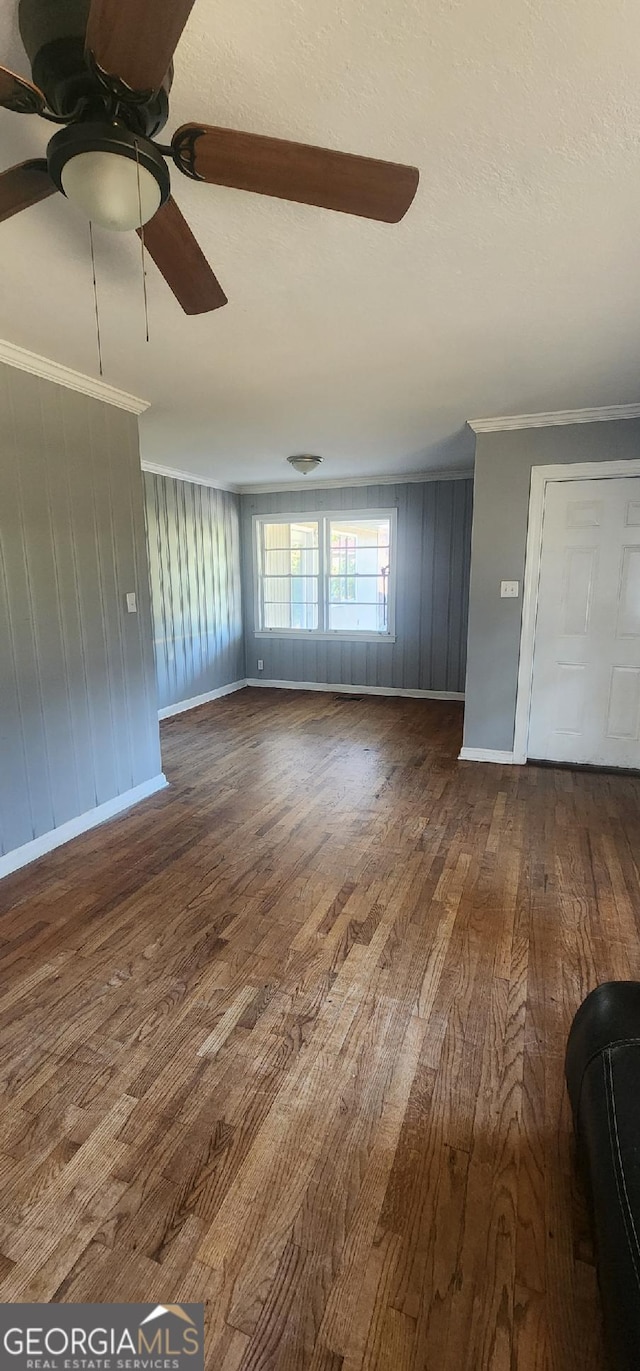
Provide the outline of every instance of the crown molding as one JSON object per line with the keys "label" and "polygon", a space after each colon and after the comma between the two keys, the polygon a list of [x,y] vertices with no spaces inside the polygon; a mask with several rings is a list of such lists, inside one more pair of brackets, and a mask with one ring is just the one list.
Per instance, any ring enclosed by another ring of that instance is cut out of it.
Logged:
{"label": "crown molding", "polygon": [[517,415],[480,419],[471,419],[467,421],[469,427],[477,434],[556,426],[583,424],[640,418],[640,402],[635,403],[553,412],[544,412],[527,415]]}
{"label": "crown molding", "polygon": [[254,484],[233,484],[144,460],[141,463],[142,470],[172,479],[243,495],[285,492],[298,492],[302,489],[332,489],[410,483],[423,483],[429,481],[472,479],[474,473],[471,468],[463,470],[434,470],[426,472],[360,477],[345,477],[311,481],[303,477],[297,480],[277,483],[269,482]]}
{"label": "crown molding", "polygon": [[240,488],[236,485],[191,473],[152,462],[143,460],[141,466],[143,471],[180,481],[238,494]]}
{"label": "crown molding", "polygon": [[256,484],[241,484],[238,488],[241,495],[287,492],[297,492],[301,490],[367,487],[398,484],[472,479],[474,470],[470,469],[434,470],[422,472],[355,477],[346,476],[339,478],[311,480],[301,476],[297,481],[279,482],[268,482]]}
{"label": "crown molding", "polygon": [[4,340],[0,340],[0,362],[91,397],[139,416],[150,407],[148,402],[109,385],[101,380],[84,374]]}

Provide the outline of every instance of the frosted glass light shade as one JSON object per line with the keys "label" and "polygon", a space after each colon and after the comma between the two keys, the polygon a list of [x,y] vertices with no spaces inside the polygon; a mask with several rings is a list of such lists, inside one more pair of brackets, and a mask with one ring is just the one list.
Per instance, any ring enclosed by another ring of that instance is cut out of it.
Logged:
{"label": "frosted glass light shade", "polygon": [[308,474],[317,468],[322,462],[322,457],[316,455],[306,454],[300,454],[287,457],[287,461],[299,472],[304,475]]}
{"label": "frosted glass light shade", "polygon": [[161,188],[153,174],[133,159],[114,152],[99,150],[79,152],[68,160],[63,168],[60,179],[66,197],[85,212],[92,222],[112,230],[123,231],[134,229],[149,221],[161,206]]}

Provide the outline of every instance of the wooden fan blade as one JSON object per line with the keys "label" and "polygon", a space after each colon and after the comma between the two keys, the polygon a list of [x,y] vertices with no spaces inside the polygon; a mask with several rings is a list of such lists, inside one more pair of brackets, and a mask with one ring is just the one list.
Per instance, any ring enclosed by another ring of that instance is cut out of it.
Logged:
{"label": "wooden fan blade", "polygon": [[195,0],[91,0],[86,37],[86,50],[95,60],[102,72],[136,91],[154,91],[160,88],[169,68],[175,50]]}
{"label": "wooden fan blade", "polygon": [[212,311],[226,304],[227,298],[174,200],[170,198],[141,230],[137,230],[139,236],[144,235],[144,244],[185,312],[191,315]]}
{"label": "wooden fan blade", "polygon": [[223,128],[188,124],[178,129],[172,141],[174,159],[181,170],[204,181],[388,222],[397,222],[404,216],[414,198],[419,178],[418,170],[412,167]]}
{"label": "wooden fan blade", "polygon": [[58,189],[50,178],[44,158],[19,164],[0,174],[0,223],[54,193]]}
{"label": "wooden fan blade", "polygon": [[41,113],[45,106],[45,99],[41,92],[30,82],[14,73],[10,70],[0,66],[0,106],[18,113]]}

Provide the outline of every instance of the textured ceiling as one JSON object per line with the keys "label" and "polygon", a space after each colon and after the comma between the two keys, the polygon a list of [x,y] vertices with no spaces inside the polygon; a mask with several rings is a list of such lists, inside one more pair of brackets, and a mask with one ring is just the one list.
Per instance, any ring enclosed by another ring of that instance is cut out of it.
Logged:
{"label": "textured ceiling", "polygon": [[[152,401],[140,425],[146,460],[238,483],[288,479],[285,454],[302,450],[323,453],[326,478],[469,466],[474,446],[464,420],[476,416],[610,404],[637,399],[640,344],[640,13],[632,0],[339,0],[197,0],[177,55],[169,130],[191,118],[415,164],[422,170],[418,195],[404,222],[393,227],[193,183],[174,172],[174,192],[230,298],[227,308],[208,316],[187,319],[149,263],[151,344],[145,344],[139,247],[135,235],[96,233],[105,380]],[[96,372],[96,346],[87,225],[60,196],[1,226],[0,336],[82,371]],[[0,111],[0,165],[42,154],[50,129],[44,122]],[[0,13],[0,61],[28,74],[12,2]]]}

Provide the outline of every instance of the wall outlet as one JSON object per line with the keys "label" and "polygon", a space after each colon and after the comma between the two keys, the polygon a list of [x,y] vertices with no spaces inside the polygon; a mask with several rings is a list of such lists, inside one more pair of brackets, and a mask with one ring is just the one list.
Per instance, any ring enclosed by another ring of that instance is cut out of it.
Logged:
{"label": "wall outlet", "polygon": [[257,667],[258,671],[262,671],[264,668],[264,663],[263,659],[258,659],[257,663]]}
{"label": "wall outlet", "polygon": [[135,592],[130,592],[126,594],[126,604],[128,613],[137,613],[137,604]]}
{"label": "wall outlet", "polygon": [[519,594],[519,581],[513,581],[503,580],[501,583],[501,588],[500,590],[501,598],[518,598]]}

